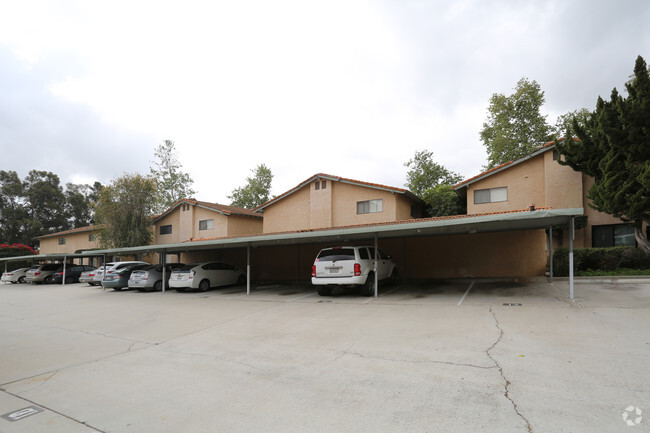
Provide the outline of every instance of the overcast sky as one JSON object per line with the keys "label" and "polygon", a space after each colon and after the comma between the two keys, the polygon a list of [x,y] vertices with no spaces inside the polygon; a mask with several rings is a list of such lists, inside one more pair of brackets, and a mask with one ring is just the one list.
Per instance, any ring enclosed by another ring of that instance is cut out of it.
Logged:
{"label": "overcast sky", "polygon": [[493,93],[511,94],[520,77],[536,80],[545,92],[544,114],[553,125],[558,115],[585,107],[592,110],[599,95],[607,99],[615,86],[622,91],[639,54],[650,62],[650,4],[647,0],[473,1],[379,0],[121,1],[32,1],[0,0],[0,170],[16,170],[22,179],[31,169],[52,171],[60,176],[62,183],[107,183],[126,172],[148,174],[155,148],[165,139],[174,140],[183,169],[192,176],[197,199],[229,204],[228,195],[246,179],[257,165],[264,163],[274,172],[272,195],[283,193],[318,172],[397,187],[406,184],[406,162],[419,150],[431,150],[437,162],[467,178],[480,173],[487,157],[478,133],[487,117],[489,99]]}

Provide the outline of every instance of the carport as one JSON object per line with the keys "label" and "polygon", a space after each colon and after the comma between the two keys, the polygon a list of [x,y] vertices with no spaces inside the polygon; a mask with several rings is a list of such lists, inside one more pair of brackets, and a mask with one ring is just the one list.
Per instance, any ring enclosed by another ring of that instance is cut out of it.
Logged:
{"label": "carport", "polygon": [[[444,235],[508,232],[521,230],[548,229],[547,244],[550,260],[550,282],[553,278],[553,259],[552,236],[554,226],[567,226],[569,230],[569,266],[570,298],[574,300],[573,258],[574,218],[583,215],[583,208],[569,209],[537,209],[477,215],[463,215],[447,217],[407,220],[389,223],[382,223],[326,229],[317,229],[224,238],[168,244],[97,250],[80,254],[33,256],[25,256],[0,259],[6,262],[18,260],[49,260],[58,257],[78,257],[120,255],[131,255],[147,253],[158,253],[164,265],[168,254],[185,252],[241,248],[246,249],[247,294],[250,295],[251,285],[251,248],[321,243],[335,243],[372,240],[377,248],[380,240],[402,238],[428,237]],[[379,282],[375,281],[375,298]]]}

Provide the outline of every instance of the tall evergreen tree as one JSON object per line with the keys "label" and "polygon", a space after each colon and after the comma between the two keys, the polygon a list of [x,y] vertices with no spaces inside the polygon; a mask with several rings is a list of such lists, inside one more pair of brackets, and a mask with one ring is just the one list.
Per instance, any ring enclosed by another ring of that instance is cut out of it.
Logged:
{"label": "tall evergreen tree", "polygon": [[640,246],[650,251],[650,244],[643,230],[643,223],[650,223],[650,75],[644,60],[640,55],[636,60],[633,79],[626,84],[629,97],[623,98],[614,87],[609,102],[598,97],[596,108],[584,126],[577,121],[573,121],[573,128],[580,141],[566,140],[556,143],[557,149],[563,156],[560,162],[595,178],[595,182],[588,192],[588,198],[592,201],[591,206],[597,210],[608,213],[634,225],[636,238]]}
{"label": "tall evergreen tree", "polygon": [[488,119],[483,125],[480,136],[488,151],[488,162],[485,168],[489,169],[504,163],[515,160],[532,152],[541,144],[551,139],[552,130],[540,110],[545,101],[544,93],[537,82],[522,78],[517,84],[515,91],[512,95],[494,94],[490,99],[490,104],[488,110]]}

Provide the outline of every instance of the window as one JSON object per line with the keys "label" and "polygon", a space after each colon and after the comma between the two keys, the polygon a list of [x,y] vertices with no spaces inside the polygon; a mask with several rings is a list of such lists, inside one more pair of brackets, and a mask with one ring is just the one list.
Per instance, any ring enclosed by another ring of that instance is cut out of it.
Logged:
{"label": "window", "polygon": [[95,242],[97,239],[97,235],[94,233],[90,233],[88,238],[89,242]]}
{"label": "window", "polygon": [[322,189],[326,189],[327,185],[326,180],[321,181],[317,181],[314,183],[315,189],[316,190]]}
{"label": "window", "polygon": [[319,190],[320,188],[320,182],[318,181],[316,181],[314,185],[315,185],[315,190]]}
{"label": "window", "polygon": [[616,225],[610,225],[592,226],[592,246],[595,247],[604,248],[609,247],[636,246],[634,227],[624,224],[620,224]]}
{"label": "window", "polygon": [[214,228],[214,219],[210,219],[208,220],[200,220],[199,223],[199,230],[209,230]]}
{"label": "window", "polygon": [[477,190],[474,191],[474,204],[478,204],[498,202],[503,202],[508,200],[507,193],[507,187],[500,187],[496,188]]}
{"label": "window", "polygon": [[160,235],[172,234],[172,225],[163,225],[165,226],[160,226]]}
{"label": "window", "polygon": [[558,151],[554,149],[553,151],[552,158],[555,162],[556,161],[559,159],[559,153]]}
{"label": "window", "polygon": [[357,214],[378,213],[383,211],[383,199],[376,199],[374,200],[363,201],[357,202]]}
{"label": "window", "polygon": [[326,189],[327,185],[326,180],[323,180],[321,184],[321,188],[324,189]]}
{"label": "window", "polygon": [[62,238],[58,238],[58,244],[61,245],[65,245],[66,243],[66,238],[64,237],[60,237]]}

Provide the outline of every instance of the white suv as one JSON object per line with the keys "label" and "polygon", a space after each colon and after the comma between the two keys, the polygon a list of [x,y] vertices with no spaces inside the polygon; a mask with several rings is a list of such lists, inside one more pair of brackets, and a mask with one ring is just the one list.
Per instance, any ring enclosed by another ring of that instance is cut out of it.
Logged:
{"label": "white suv", "polygon": [[[362,286],[362,293],[366,296],[372,296],[374,292],[374,263],[375,249],[371,246],[342,246],[338,247],[325,248],[319,252],[312,267],[312,276],[311,281],[317,288],[319,295],[324,296],[330,295],[332,290],[335,286]],[[395,265],[389,256],[379,249],[378,254],[377,270],[378,280],[388,280],[394,284],[398,284],[399,274]]]}

